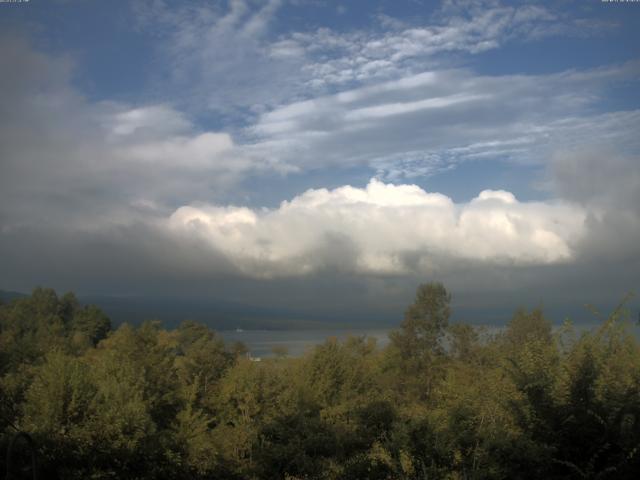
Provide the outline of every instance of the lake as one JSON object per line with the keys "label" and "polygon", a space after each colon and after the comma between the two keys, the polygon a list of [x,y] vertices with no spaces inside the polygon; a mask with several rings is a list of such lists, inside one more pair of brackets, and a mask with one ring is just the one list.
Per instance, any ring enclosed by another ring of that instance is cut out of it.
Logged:
{"label": "lake", "polygon": [[[392,328],[373,328],[334,329],[312,330],[226,330],[218,331],[226,342],[242,342],[248,349],[251,356],[263,358],[274,356],[273,349],[277,347],[285,347],[288,356],[294,357],[303,355],[306,351],[314,346],[323,343],[328,337],[336,337],[341,341],[350,336],[370,337],[376,339],[378,347],[385,347],[389,342],[388,335]],[[587,331],[597,328],[599,324],[592,323],[574,324],[574,330],[578,336]],[[491,335],[497,333],[505,327],[501,326],[476,326],[485,335]],[[640,329],[637,323],[630,326],[630,331],[640,340]],[[560,325],[554,325],[554,331]]]}
{"label": "lake", "polygon": [[239,341],[245,344],[253,357],[269,357],[274,355],[273,351],[274,347],[286,347],[288,356],[300,356],[315,345],[323,343],[328,337],[336,337],[342,341],[350,336],[361,336],[375,338],[380,348],[388,344],[388,334],[392,329],[361,329],[355,328],[337,330],[333,329],[319,330],[247,330],[243,331],[229,330],[219,332],[226,342],[232,342]]}

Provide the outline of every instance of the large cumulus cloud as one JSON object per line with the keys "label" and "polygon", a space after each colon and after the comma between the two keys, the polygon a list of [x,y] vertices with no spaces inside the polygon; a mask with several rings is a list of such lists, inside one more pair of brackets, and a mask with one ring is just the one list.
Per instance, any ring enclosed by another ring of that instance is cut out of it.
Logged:
{"label": "large cumulus cloud", "polygon": [[190,233],[206,240],[216,251],[221,252],[246,275],[267,277],[311,274],[328,268],[368,274],[382,274],[433,273],[442,258],[470,260],[506,265],[531,265],[571,261],[573,256],[572,245],[582,237],[585,214],[581,209],[556,202],[540,202],[520,203],[510,192],[485,190],[469,203],[456,204],[445,195],[426,192],[417,186],[385,184],[374,179],[365,188],[343,187],[329,191],[325,189],[310,190],[272,210],[254,210],[246,208],[209,205],[181,207],[170,216],[169,223],[173,230]]}

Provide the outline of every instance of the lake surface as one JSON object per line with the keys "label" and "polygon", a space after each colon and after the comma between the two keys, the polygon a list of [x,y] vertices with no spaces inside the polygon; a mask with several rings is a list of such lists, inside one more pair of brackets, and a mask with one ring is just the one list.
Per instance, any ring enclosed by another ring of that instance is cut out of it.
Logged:
{"label": "lake surface", "polygon": [[285,330],[281,331],[271,330],[219,331],[226,343],[238,341],[244,343],[253,357],[269,357],[274,355],[273,349],[277,347],[285,347],[289,356],[300,356],[315,345],[323,343],[327,338],[334,337],[343,340],[350,336],[355,336],[371,338],[375,338],[379,347],[383,347],[389,343],[388,334],[392,329],[360,329],[356,328],[337,330],[333,329],[321,330]]}
{"label": "lake surface", "polygon": [[[324,342],[327,338],[334,337],[343,340],[350,336],[355,336],[371,338],[375,338],[378,347],[385,347],[389,342],[388,335],[392,328],[354,328],[349,329],[299,330],[247,330],[243,331],[231,330],[223,330],[219,332],[226,342],[242,342],[248,349],[251,356],[263,358],[274,356],[274,348],[283,347],[287,352],[288,356],[300,356],[313,347]],[[505,326],[476,326],[481,336],[494,334],[500,332]],[[591,323],[573,325],[576,336],[599,327],[599,324]],[[640,328],[637,323],[630,326],[630,331],[640,340]],[[554,331],[560,325],[554,325]]]}

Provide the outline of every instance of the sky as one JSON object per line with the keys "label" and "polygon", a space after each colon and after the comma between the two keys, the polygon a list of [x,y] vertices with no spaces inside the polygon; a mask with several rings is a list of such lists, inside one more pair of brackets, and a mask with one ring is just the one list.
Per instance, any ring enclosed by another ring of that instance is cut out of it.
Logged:
{"label": "sky", "polygon": [[483,319],[507,308],[543,306],[560,316],[587,303],[611,308],[628,292],[640,289],[640,2],[590,0],[542,2],[483,0],[418,1],[222,0],[101,2],[89,0],[0,2],[0,290],[29,291],[38,284],[84,295],[193,299],[293,312],[301,318],[398,319],[420,283],[440,280],[452,292],[454,312]]}

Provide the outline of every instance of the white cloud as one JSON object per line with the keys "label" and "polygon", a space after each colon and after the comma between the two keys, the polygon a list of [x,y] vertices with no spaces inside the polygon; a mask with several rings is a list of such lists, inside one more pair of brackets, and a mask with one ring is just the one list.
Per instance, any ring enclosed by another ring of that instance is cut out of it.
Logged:
{"label": "white cloud", "polygon": [[191,2],[180,6],[160,0],[154,2],[140,1],[135,3],[134,13],[140,25],[159,37],[157,54],[161,57],[157,80],[157,88],[164,91],[193,111],[214,111],[220,114],[243,118],[252,107],[282,101],[290,95],[298,77],[299,65],[298,46],[290,42],[276,40],[271,37],[270,26],[283,4],[282,0],[270,0],[258,3],[242,0],[232,0],[224,2]]}
{"label": "white cloud", "polygon": [[[638,65],[543,75],[478,75],[470,70],[450,68],[471,56],[515,42],[528,41],[551,35],[579,35],[587,28],[576,10],[571,16],[552,7],[520,3],[505,5],[499,1],[446,1],[429,17],[408,23],[380,14],[377,25],[357,30],[338,31],[322,26],[300,31],[272,28],[284,8],[295,14],[295,4],[272,0],[258,4],[243,0],[175,6],[160,0],[137,3],[137,19],[153,27],[166,76],[157,81],[186,111],[216,111],[242,146],[240,165],[249,157],[283,171],[304,171],[310,168],[362,165],[372,167],[380,178],[391,180],[404,179],[441,171],[463,159],[494,158],[537,163],[570,141],[584,141],[579,132],[595,129],[601,119],[595,108],[606,85],[638,73]],[[637,139],[629,122],[622,129],[601,130],[636,149]],[[630,112],[613,112],[618,119]]]}
{"label": "white cloud", "polygon": [[371,119],[384,118],[390,116],[405,114],[432,109],[442,109],[459,104],[487,98],[487,96],[479,95],[452,94],[444,97],[430,98],[409,102],[395,102],[375,106],[359,108],[353,110],[346,113],[344,117],[345,121],[359,121]]}
{"label": "white cloud", "polygon": [[[545,7],[525,4],[505,6],[498,2],[466,2],[460,5],[447,1],[432,17],[428,22],[411,26],[385,15],[379,15],[378,19],[384,28],[383,32],[364,30],[341,33],[325,27],[311,32],[299,32],[292,34],[287,41],[298,45],[298,50],[306,51],[308,60],[303,69],[308,77],[308,85],[315,89],[334,86],[355,85],[410,75],[426,68],[432,68],[440,64],[443,54],[461,53],[473,55],[498,48],[510,42],[519,42],[555,35],[578,35],[585,32],[585,24],[574,18],[566,18]],[[590,31],[611,27],[605,24],[592,27]]]}
{"label": "white cloud", "polygon": [[256,124],[245,131],[253,142],[250,148],[254,155],[262,155],[299,168],[316,168],[324,166],[367,165],[373,167],[382,178],[395,179],[439,171],[458,161],[488,158],[543,164],[554,151],[592,142],[599,138],[626,151],[640,151],[640,144],[634,128],[640,118],[639,110],[598,113],[594,106],[608,87],[637,77],[640,65],[633,63],[582,71],[571,70],[554,74],[481,76],[467,70],[437,70],[280,106],[261,115]]}
{"label": "white cloud", "polygon": [[105,119],[105,125],[111,132],[112,136],[119,137],[130,136],[134,134],[139,137],[142,133],[146,133],[155,137],[174,134],[194,129],[192,123],[181,113],[166,105],[149,105],[137,108],[114,107],[115,111],[110,113]]}
{"label": "white cloud", "polygon": [[237,180],[248,172],[273,167],[265,161],[242,154],[229,133],[203,130],[195,126],[186,114],[167,104],[130,105],[121,103],[87,101],[70,86],[70,71],[66,60],[37,53],[24,41],[10,39],[3,42],[4,48],[0,60],[0,70],[12,73],[2,77],[4,87],[0,92],[0,156],[2,164],[0,179],[0,215],[4,229],[41,223],[60,224],[82,228],[98,228],[103,224],[127,222],[193,199],[209,200],[234,185]]}
{"label": "white cloud", "polygon": [[128,161],[139,161],[151,167],[166,166],[164,167],[185,168],[193,167],[200,168],[212,168],[220,170],[233,168],[239,170],[250,167],[250,161],[243,162],[238,156],[233,157],[233,162],[228,161],[227,155],[232,154],[234,147],[233,141],[228,134],[207,132],[199,135],[173,137],[169,139],[146,143],[138,143],[123,148],[118,151],[120,156]]}
{"label": "white cloud", "polygon": [[243,0],[176,7],[162,1],[138,3],[138,17],[160,32],[159,52],[168,71],[161,82],[183,109],[194,112],[213,110],[225,120],[241,149],[234,151],[240,167],[250,160],[281,170],[295,172],[339,166],[370,166],[381,179],[401,180],[443,171],[462,160],[487,158],[541,163],[554,151],[595,137],[583,133],[600,128],[600,135],[609,135],[622,145],[637,149],[638,141],[632,126],[638,111],[610,113],[611,121],[601,125],[603,118],[596,107],[604,90],[616,82],[637,76],[638,64],[544,75],[478,75],[470,70],[449,67],[453,52],[457,61],[512,42],[522,42],[552,35],[579,35],[586,27],[579,17],[556,11],[551,7],[524,4],[504,5],[498,1],[446,1],[431,17],[409,24],[379,14],[379,28],[340,31],[318,26],[311,30],[281,32],[271,28],[282,9],[296,7],[276,0],[257,5]]}
{"label": "white cloud", "polygon": [[204,205],[192,205],[179,208],[170,217],[168,223],[172,232],[199,238],[209,243],[213,253],[223,255],[245,275],[269,278],[317,273],[326,269],[367,274],[390,274],[431,273],[445,259],[463,260],[502,265],[535,265],[570,261],[574,254],[572,246],[584,233],[585,212],[580,208],[558,203],[525,203],[517,201],[513,193],[502,191],[483,191],[469,203],[457,204],[442,194],[426,192],[417,186],[385,184],[374,179],[364,189],[346,186],[331,190],[310,190],[272,210],[254,210],[243,207]]}
{"label": "white cloud", "polygon": [[[214,111],[227,125],[239,145],[223,162],[236,163],[242,172],[248,164],[261,164],[285,172],[304,172],[313,169],[361,166],[370,167],[380,179],[400,181],[446,170],[462,160],[491,159],[542,164],[555,151],[607,136],[623,149],[640,150],[634,127],[640,111],[601,113],[600,101],[607,87],[638,76],[638,63],[590,70],[533,75],[480,75],[469,69],[449,68],[477,54],[515,42],[528,41],[551,35],[580,35],[586,28],[577,11],[570,16],[552,7],[521,3],[506,5],[499,1],[446,1],[430,17],[406,23],[379,14],[378,25],[356,30],[337,31],[323,26],[301,31],[274,29],[282,9],[296,6],[275,0],[258,4],[243,0],[174,6],[160,0],[138,4],[138,16],[161,33],[157,48],[167,70],[161,82],[182,109],[193,112]],[[190,143],[176,138],[161,144],[136,148],[136,157],[170,151],[175,144],[182,144],[191,158],[201,158]]]}
{"label": "white cloud", "polygon": [[172,88],[171,94],[181,98],[191,109],[216,111],[226,115],[245,116],[247,109],[270,108],[288,102],[293,98],[310,98],[340,89],[351,88],[413,75],[430,68],[442,68],[443,56],[452,54],[473,55],[500,47],[511,42],[520,42],[551,35],[574,35],[586,27],[575,28],[575,18],[566,18],[543,6],[523,5],[504,6],[497,2],[480,2],[476,5],[458,5],[446,3],[429,18],[411,25],[385,15],[378,15],[378,25],[358,30],[339,31],[323,26],[307,30],[282,32],[271,28],[286,5],[295,17],[295,5],[277,0],[257,4],[242,0],[211,3],[197,2],[179,6],[158,1],[137,1],[135,11],[139,24],[150,27],[153,34],[159,36],[158,52],[167,68],[158,85]]}

